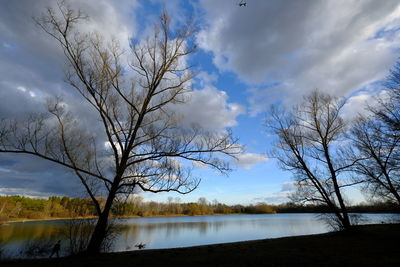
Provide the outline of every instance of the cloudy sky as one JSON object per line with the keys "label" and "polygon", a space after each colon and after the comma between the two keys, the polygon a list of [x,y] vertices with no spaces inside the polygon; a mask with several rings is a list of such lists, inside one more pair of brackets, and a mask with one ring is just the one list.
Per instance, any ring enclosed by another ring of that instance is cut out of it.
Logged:
{"label": "cloudy sky", "polygon": [[[290,106],[298,103],[302,96],[316,88],[324,92],[348,98],[344,113],[350,118],[358,112],[363,112],[363,106],[382,91],[381,83],[398,57],[400,32],[400,6],[397,0],[374,1],[370,0],[330,0],[322,1],[300,0],[293,1],[269,0],[247,0],[247,7],[238,7],[238,0],[147,1],[131,0],[116,1],[100,0],[68,0],[68,4],[91,17],[84,30],[95,31],[108,38],[113,37],[120,40],[122,46],[128,47],[130,38],[142,39],[164,7],[172,15],[173,23],[178,24],[193,16],[199,26],[195,38],[199,51],[188,60],[193,63],[197,75],[193,84],[195,90],[190,101],[184,109],[188,116],[205,127],[218,130],[230,127],[246,149],[246,153],[241,156],[234,169],[227,177],[208,170],[197,170],[202,179],[199,189],[188,195],[180,196],[183,201],[194,201],[201,197],[231,204],[241,203],[246,204],[262,201],[277,203],[287,201],[286,194],[293,188],[290,173],[280,171],[275,161],[266,157],[270,148],[270,137],[263,123],[266,109],[272,104]],[[13,118],[22,118],[31,111],[41,111],[48,96],[62,96],[66,102],[73,103],[77,113],[87,120],[96,120],[94,114],[88,113],[83,102],[75,91],[64,83],[65,58],[56,43],[43,33],[31,17],[38,17],[49,6],[54,6],[56,2],[49,0],[1,0],[0,16],[0,117]],[[32,196],[66,195],[77,196],[84,194],[74,175],[56,165],[26,156],[2,154],[0,158],[0,195],[22,194]],[[145,194],[144,198],[160,201],[177,194]],[[347,197],[354,202],[363,200],[362,195],[356,190],[350,190]]]}

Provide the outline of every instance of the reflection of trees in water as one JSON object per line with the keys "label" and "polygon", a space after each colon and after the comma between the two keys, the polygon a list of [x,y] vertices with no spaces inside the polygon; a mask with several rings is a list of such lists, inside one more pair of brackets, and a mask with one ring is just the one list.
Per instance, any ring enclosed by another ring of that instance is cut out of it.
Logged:
{"label": "reflection of trees in water", "polygon": [[117,244],[114,245],[117,250],[120,245],[120,249],[127,250],[134,249],[134,245],[137,243],[144,243],[149,246],[155,240],[159,239],[160,235],[164,235],[165,239],[173,241],[175,236],[177,237],[188,232],[197,232],[201,235],[206,235],[209,231],[217,232],[227,224],[230,223],[225,221],[216,221],[208,222],[205,221],[201,222],[186,222],[140,223],[127,223],[118,225],[118,237]]}
{"label": "reflection of trees in water", "polygon": [[[282,223],[282,218],[278,223],[274,220],[269,221],[264,218],[240,219],[240,218],[233,220],[204,221],[188,222],[173,222],[151,223],[127,223],[120,226],[120,235],[130,239],[132,236],[136,236],[140,234],[146,235],[161,234],[165,234],[166,237],[176,236],[183,232],[189,231],[194,232],[196,231],[201,234],[204,235],[210,232],[218,232],[225,227],[230,227],[240,229],[244,227],[257,228],[263,227],[262,228],[280,225],[281,223],[283,228],[292,222],[290,218]],[[293,224],[295,223],[298,218],[294,218]],[[314,218],[306,218],[312,220]]]}
{"label": "reflection of trees in water", "polygon": [[189,230],[194,231],[192,230],[197,230],[201,233],[204,234],[211,229],[217,231],[227,222],[220,221],[216,221],[214,222],[187,222],[165,223],[159,223],[143,225],[139,226],[144,230],[149,232],[157,230],[165,230],[165,231],[169,237],[172,234],[177,234],[181,231]]}
{"label": "reflection of trees in water", "polygon": [[[121,224],[117,226],[116,231],[118,231],[116,240],[117,242],[115,243],[123,244],[126,246],[121,249],[126,250],[130,250],[134,249],[134,245],[138,242],[139,242],[140,236],[139,238],[140,229],[139,225],[135,224]],[[114,250],[118,245],[119,244],[114,244]],[[148,240],[144,241],[140,241],[148,244]]]}
{"label": "reflection of trees in water", "polygon": [[23,241],[31,239],[31,240],[36,239],[42,239],[44,240],[55,239],[59,236],[61,231],[66,225],[54,225],[43,223],[17,223],[15,224],[11,224],[0,227],[0,241],[9,242]]}
{"label": "reflection of trees in water", "polygon": [[[35,258],[48,257],[51,250],[57,240],[63,240],[62,242],[61,251],[65,250],[67,244],[63,235],[63,232],[67,226],[64,222],[51,223],[42,221],[38,222],[17,223],[6,225],[0,227],[0,243],[4,244],[5,253],[8,258]],[[63,251],[61,254],[65,254]]]}
{"label": "reflection of trees in water", "polygon": [[390,223],[400,223],[400,214],[391,214],[393,215],[389,215],[387,219],[387,222]]}

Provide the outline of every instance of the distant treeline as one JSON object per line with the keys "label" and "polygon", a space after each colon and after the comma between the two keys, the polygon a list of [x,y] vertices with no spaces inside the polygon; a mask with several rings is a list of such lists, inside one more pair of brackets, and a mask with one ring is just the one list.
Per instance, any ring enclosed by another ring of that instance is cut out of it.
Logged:
{"label": "distant treeline", "polygon": [[[204,198],[200,198],[197,202],[185,203],[181,203],[179,198],[169,198],[166,202],[162,203],[151,201],[145,201],[140,197],[135,196],[127,201],[117,201],[114,205],[112,211],[112,216],[140,216],[144,217],[155,216],[190,215],[235,214],[261,214],[284,213],[322,213],[329,212],[328,207],[320,205],[297,205],[292,203],[288,203],[279,205],[269,205],[265,203],[259,203],[252,205],[228,205],[220,203],[216,200],[209,202]],[[39,199],[17,196],[2,196],[0,199],[0,223],[11,220],[28,219],[72,218],[97,216],[91,200],[83,198],[57,197],[56,196],[45,199]],[[372,204],[362,204],[349,207],[349,212],[374,213],[400,213],[398,205],[388,202],[377,202]]]}
{"label": "distant treeline", "polygon": [[92,202],[88,199],[64,197],[50,197],[47,199],[40,199],[18,196],[0,196],[0,222],[5,221],[19,219],[39,219],[56,218],[79,217],[86,217],[93,216],[95,211]]}

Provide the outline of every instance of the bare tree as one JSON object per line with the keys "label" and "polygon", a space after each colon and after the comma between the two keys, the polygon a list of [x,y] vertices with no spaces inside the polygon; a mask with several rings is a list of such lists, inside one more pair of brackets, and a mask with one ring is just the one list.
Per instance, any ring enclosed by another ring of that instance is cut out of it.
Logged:
{"label": "bare tree", "polygon": [[369,107],[369,110],[372,111],[373,115],[383,123],[385,124],[386,130],[396,134],[400,136],[400,62],[397,62],[393,68],[391,69],[390,74],[387,78],[385,82],[386,91],[387,93],[384,97],[378,98],[378,105]]}
{"label": "bare tree", "polygon": [[[223,172],[230,170],[227,157],[239,152],[240,148],[229,131],[215,133],[204,129],[197,125],[186,126],[179,122],[179,118],[174,112],[174,105],[185,103],[191,90],[190,86],[191,76],[190,70],[184,59],[193,52],[191,37],[193,33],[193,26],[190,22],[180,29],[173,32],[170,27],[170,17],[165,13],[160,16],[160,23],[155,26],[154,33],[144,41],[132,44],[129,55],[121,49],[118,42],[105,43],[99,35],[79,33],[78,28],[87,17],[60,3],[57,10],[49,8],[42,18],[36,20],[39,26],[59,43],[67,59],[69,66],[66,76],[67,81],[97,113],[102,131],[101,135],[86,128],[61,99],[49,100],[47,113],[32,115],[25,121],[2,119],[0,127],[0,152],[30,154],[62,165],[72,170],[80,180],[93,202],[98,215],[98,220],[87,248],[88,253],[97,253],[106,235],[109,214],[114,201],[118,195],[132,193],[135,189],[154,193],[161,192],[174,191],[185,194],[192,191],[198,186],[199,180],[192,175],[193,162],[201,163]],[[98,200],[97,195],[105,195],[105,202],[102,206]],[[125,58],[129,58],[128,64],[123,64]]]}
{"label": "bare tree", "polygon": [[373,197],[377,196],[400,203],[400,136],[400,63],[396,63],[385,82],[386,90],[384,96],[379,98],[377,105],[367,107],[372,116],[358,118],[352,130],[352,136],[354,147],[353,155],[366,158],[354,166],[354,171],[356,175],[355,180],[364,180],[366,189]]}
{"label": "bare tree", "polygon": [[334,214],[339,228],[348,229],[351,225],[344,197],[341,189],[346,186],[350,186],[344,174],[357,160],[345,160],[341,155],[340,147],[346,130],[346,125],[340,114],[344,101],[314,90],[301,104],[290,111],[280,110],[273,108],[266,125],[275,133],[277,138],[275,149],[272,153],[273,157],[277,158],[282,169],[291,171],[294,175],[298,191],[291,197],[298,202],[313,202],[327,205]]}
{"label": "bare tree", "polygon": [[355,180],[364,182],[365,188],[370,192],[373,197],[377,196],[386,199],[400,203],[400,197],[399,193],[400,189],[400,136],[389,129],[387,123],[379,119],[379,117],[374,116],[369,118],[359,117],[351,131],[351,136],[354,148],[353,153],[354,157],[358,157],[364,159],[359,161],[352,168],[355,174]]}

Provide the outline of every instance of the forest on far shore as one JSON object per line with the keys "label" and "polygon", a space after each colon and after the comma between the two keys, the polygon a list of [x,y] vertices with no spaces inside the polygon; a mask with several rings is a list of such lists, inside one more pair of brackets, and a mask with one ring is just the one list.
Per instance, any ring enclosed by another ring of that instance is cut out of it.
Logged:
{"label": "forest on far shore", "polygon": [[[322,205],[300,205],[292,203],[288,203],[277,205],[272,205],[262,202],[251,205],[228,205],[220,203],[216,200],[210,201],[204,198],[199,198],[198,202],[182,203],[180,199],[169,197],[166,202],[145,201],[139,196],[135,196],[127,201],[123,200],[116,202],[112,209],[112,216],[117,217],[122,217],[137,216],[141,217],[162,216],[175,216],[184,215],[188,216],[222,214],[262,214],[285,213],[322,213],[329,212],[329,207]],[[77,198],[52,196],[46,199],[40,198],[32,198],[20,196],[0,196],[0,224],[8,221],[30,219],[72,218],[96,216],[96,211],[90,199],[86,198]],[[390,202],[371,202],[373,203],[353,205],[349,207],[349,212],[366,213],[400,213],[398,205]],[[100,203],[105,203],[103,199],[99,198]]]}

